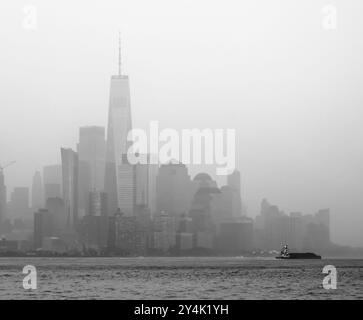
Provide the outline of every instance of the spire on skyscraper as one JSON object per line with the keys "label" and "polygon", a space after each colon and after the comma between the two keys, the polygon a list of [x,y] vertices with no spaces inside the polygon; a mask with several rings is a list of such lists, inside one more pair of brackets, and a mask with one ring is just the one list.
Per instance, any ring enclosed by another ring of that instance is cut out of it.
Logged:
{"label": "spire on skyscraper", "polygon": [[129,79],[127,75],[123,75],[121,71],[121,36],[119,33],[119,60],[118,65],[119,67],[118,74],[111,76],[108,123],[107,133],[106,154],[106,159],[104,183],[104,189],[107,194],[108,202],[108,209],[110,216],[114,214],[118,208],[123,209],[126,205],[122,199],[123,181],[125,173],[122,172],[122,156],[127,154],[129,147],[129,142],[127,138],[129,132],[132,128],[131,115],[130,96]]}

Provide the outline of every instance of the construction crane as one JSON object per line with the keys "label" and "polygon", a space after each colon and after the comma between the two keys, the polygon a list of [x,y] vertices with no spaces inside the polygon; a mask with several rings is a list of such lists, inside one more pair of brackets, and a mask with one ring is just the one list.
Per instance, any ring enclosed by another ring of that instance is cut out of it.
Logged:
{"label": "construction crane", "polygon": [[4,169],[16,163],[16,161],[12,161],[2,166],[0,164],[0,173],[2,173]]}

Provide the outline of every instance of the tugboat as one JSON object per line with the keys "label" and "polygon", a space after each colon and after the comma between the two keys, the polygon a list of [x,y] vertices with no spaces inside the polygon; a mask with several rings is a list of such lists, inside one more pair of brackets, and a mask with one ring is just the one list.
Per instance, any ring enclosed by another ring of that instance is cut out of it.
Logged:
{"label": "tugboat", "polygon": [[308,253],[290,253],[286,244],[282,249],[279,256],[276,257],[276,259],[319,259],[323,258],[319,255],[317,255],[314,253],[306,252]]}

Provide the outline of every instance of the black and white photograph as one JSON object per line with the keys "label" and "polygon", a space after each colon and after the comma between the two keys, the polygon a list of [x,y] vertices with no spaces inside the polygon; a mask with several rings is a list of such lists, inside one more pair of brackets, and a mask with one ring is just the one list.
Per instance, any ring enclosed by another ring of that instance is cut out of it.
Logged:
{"label": "black and white photograph", "polygon": [[0,8],[0,300],[89,300],[111,300],[128,309],[128,319],[211,317],[225,319],[238,309],[243,300],[363,300],[363,2],[358,0],[95,0],[1,0]]}

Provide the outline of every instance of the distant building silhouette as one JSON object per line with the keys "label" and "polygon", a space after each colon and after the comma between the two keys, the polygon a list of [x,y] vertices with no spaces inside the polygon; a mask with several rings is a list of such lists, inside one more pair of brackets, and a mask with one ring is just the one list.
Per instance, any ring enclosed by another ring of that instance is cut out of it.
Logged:
{"label": "distant building silhouette", "polygon": [[205,173],[199,173],[193,178],[192,183],[192,198],[200,188],[204,187],[217,188],[217,184],[215,180],[213,180],[209,174]]}
{"label": "distant building silhouette", "polygon": [[11,194],[10,199],[10,201],[8,205],[9,217],[11,220],[18,219],[22,219],[30,220],[32,219],[32,215],[30,214],[29,201],[29,188],[25,187],[15,187]]}
{"label": "distant building silhouette", "polygon": [[225,254],[242,254],[250,251],[254,248],[253,237],[253,220],[246,218],[241,218],[236,220],[228,222],[221,222],[218,235],[218,252]]}
{"label": "distant building silhouette", "polygon": [[153,223],[153,239],[152,245],[153,249],[159,252],[166,253],[176,246],[176,218],[163,211],[161,211],[154,216]]}
{"label": "distant building silhouette", "polygon": [[[148,193],[147,206],[150,210],[152,216],[156,213],[157,209],[157,179],[159,168],[158,164],[154,164],[150,163],[148,166]],[[152,155],[148,155],[150,160],[150,157],[152,157]]]}
{"label": "distant building silhouette", "polygon": [[53,226],[54,222],[53,220],[53,216],[48,210],[44,209],[41,209],[34,213],[34,249],[41,249],[43,246],[43,240],[45,237],[49,237],[53,235]]}
{"label": "distant building silhouette", "polygon": [[89,215],[94,216],[103,216],[107,217],[108,215],[108,210],[107,206],[108,204],[107,199],[107,195],[105,192],[99,191],[93,191],[89,193]]}
{"label": "distant building silhouette", "polygon": [[130,216],[116,215],[114,219],[115,227],[109,228],[115,232],[113,236],[110,237],[114,239],[113,246],[126,255],[144,255],[147,249],[148,237],[147,223],[142,223],[139,217],[135,216]]}
{"label": "distant building silhouette", "polygon": [[331,245],[330,236],[330,214],[329,209],[320,210],[314,215],[310,214],[304,215],[298,212],[294,212],[287,215],[274,205],[270,205],[266,199],[263,199],[261,206],[261,213],[255,218],[255,227],[256,247],[268,250],[279,250],[284,244],[288,244],[290,248],[295,251],[311,251],[316,250],[320,252],[328,251]]}
{"label": "distant building silhouette", "polygon": [[292,212],[289,216],[289,224],[288,237],[287,242],[290,248],[297,251],[302,251],[303,249],[304,233],[304,221],[302,213],[298,212]]}
{"label": "distant building silhouette", "polygon": [[192,187],[190,176],[187,168],[184,164],[178,163],[168,163],[170,164],[160,165],[159,172],[157,178],[157,212],[165,212],[172,217],[189,211],[192,195],[191,187]]}
{"label": "distant building silhouette", "polygon": [[216,223],[219,223],[226,220],[230,221],[231,219],[238,218],[242,217],[242,212],[240,198],[238,192],[234,189],[229,186],[222,186],[220,189],[220,193],[214,197],[212,205],[213,209],[213,218]]}
{"label": "distant building silhouette", "polygon": [[104,188],[105,160],[105,130],[103,127],[95,126],[88,126],[86,127],[81,127],[79,131],[79,142],[77,146],[77,151],[79,159],[79,174],[78,185],[79,189],[78,193],[79,197],[79,204],[78,202],[80,216],[83,216],[89,213],[89,193],[95,191],[102,191]]}
{"label": "distant building silhouette", "polygon": [[119,184],[118,197],[118,205],[121,210],[125,216],[133,216],[136,203],[136,166],[129,163],[125,153],[122,157],[122,162],[118,167],[118,176],[119,174],[118,180]]}
{"label": "distant building silhouette", "polygon": [[235,216],[245,215],[246,214],[244,210],[241,195],[241,176],[239,171],[238,170],[234,170],[231,174],[227,176],[227,186],[231,188],[233,191],[233,211]]}
{"label": "distant building silhouette", "polygon": [[227,176],[227,185],[232,188],[236,190],[240,195],[241,191],[241,178],[240,173],[238,170],[234,170],[231,174]]}
{"label": "distant building silhouette", "polygon": [[79,218],[78,213],[78,173],[79,175],[78,166],[78,156],[76,152],[70,149],[61,148],[62,167],[63,189],[63,197],[66,215],[66,227],[69,229],[74,229],[76,226]]}
{"label": "distant building silhouette", "polygon": [[105,138],[105,128],[98,126],[88,126],[79,128],[79,142],[77,146],[77,150],[79,158],[79,162],[87,162],[90,168],[91,178],[91,191],[96,190],[100,191],[104,189],[105,160],[106,143]]}
{"label": "distant building silhouette", "polygon": [[39,171],[36,171],[33,177],[32,184],[31,194],[32,200],[31,207],[33,211],[37,211],[38,209],[42,208],[44,203],[42,195],[42,182],[41,175]]}
{"label": "distant building silhouette", "polygon": [[54,221],[54,235],[58,236],[62,234],[64,231],[66,227],[66,220],[67,220],[64,202],[63,199],[55,197],[56,198],[49,198],[47,199],[45,207],[48,211],[53,217]]}
{"label": "distant building silhouette", "polygon": [[207,174],[198,174],[193,180],[194,185],[199,181],[199,188],[197,192],[195,192],[190,209],[189,213],[192,223],[191,222],[193,237],[193,248],[206,250],[210,250],[214,249],[214,239],[216,235],[216,225],[214,220],[213,222],[213,202],[216,196],[220,195],[221,191],[217,188],[217,184]]}
{"label": "distant building silhouette", "polygon": [[44,197],[45,203],[47,199],[50,198],[62,197],[62,165],[51,165],[43,167],[43,175]]}
{"label": "distant building silhouette", "polygon": [[104,215],[105,216],[86,215],[80,220],[79,229],[79,237],[82,244],[86,250],[92,249],[98,251],[104,250],[107,246],[108,240],[108,235],[109,221],[108,217]]}

